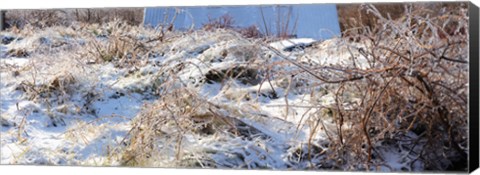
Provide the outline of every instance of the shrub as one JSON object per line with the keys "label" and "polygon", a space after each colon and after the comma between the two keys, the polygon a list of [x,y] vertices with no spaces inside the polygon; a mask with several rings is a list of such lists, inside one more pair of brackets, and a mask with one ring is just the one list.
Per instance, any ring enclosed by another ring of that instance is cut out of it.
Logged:
{"label": "shrub", "polygon": [[251,25],[251,26],[244,28],[242,28],[238,29],[239,33],[242,34],[243,37],[248,38],[262,38],[264,36],[261,32],[256,25]]}
{"label": "shrub", "polygon": [[[449,169],[462,170],[467,166],[457,166],[467,161],[467,135],[468,57],[468,34],[460,31],[468,26],[467,10],[458,5],[455,10],[459,15],[447,12],[450,17],[440,16],[429,17],[424,12],[424,8],[415,9],[415,6],[407,5],[404,15],[395,20],[384,16],[374,5],[365,5],[365,9],[376,18],[376,30],[364,30],[353,36],[359,39],[360,45],[349,42],[348,38],[344,38],[345,46],[350,50],[351,58],[362,64],[344,65],[327,65],[311,63],[307,65],[286,59],[303,71],[303,75],[316,79],[322,84],[329,84],[335,100],[334,105],[325,107],[330,109],[335,128],[323,127],[331,142],[329,155],[339,168],[373,170],[378,166],[385,166],[382,156],[391,151],[392,145],[399,148],[393,150],[403,154],[404,159],[398,160],[404,165],[401,170],[415,170],[421,167],[417,161],[421,160],[425,169],[444,170]],[[451,31],[449,25],[456,25],[451,35],[439,36],[446,31]],[[323,124],[322,114],[318,114],[317,125]],[[452,17],[457,20],[447,20]]]}
{"label": "shrub", "polygon": [[235,26],[233,26],[235,22],[233,17],[228,14],[225,14],[219,17],[220,18],[213,19],[210,17],[208,17],[208,22],[205,24],[203,24],[203,29],[209,31],[210,31],[214,29],[230,29],[234,27]]}
{"label": "shrub", "polygon": [[[364,33],[366,31],[376,31],[381,29],[383,24],[378,19],[373,13],[369,11],[365,4],[338,4],[337,9],[339,20],[340,27],[343,36],[353,36]],[[447,12],[452,12],[453,14],[457,14],[460,12],[456,8],[460,6],[464,6],[464,4],[460,2],[437,2],[433,3],[415,3],[411,4],[415,12],[424,16],[428,15],[431,17],[436,17],[444,15]],[[375,6],[379,13],[384,17],[388,19],[395,20],[406,17],[405,14],[405,3],[389,3],[383,4],[378,2]]]}
{"label": "shrub", "polygon": [[[92,31],[93,36],[88,43],[87,47],[85,49],[89,58],[93,58],[95,63],[113,62],[116,67],[122,67],[135,65],[141,62],[139,58],[147,54],[148,51],[146,47],[147,41],[139,41],[135,33],[130,33],[126,31],[136,30],[137,28],[124,23],[120,20],[116,20],[101,28],[94,28]],[[158,39],[152,39],[148,41],[154,41]],[[159,36],[162,37],[163,35]]]}
{"label": "shrub", "polygon": [[113,9],[61,9],[63,10],[55,9],[29,10],[7,10],[5,17],[7,25],[7,28],[13,27],[22,28],[28,24],[29,25],[42,28],[46,27],[59,26],[67,26],[71,25],[76,22],[83,23],[105,23],[116,20],[121,20],[126,22],[131,25],[138,25],[142,23],[143,19],[143,8],[117,8]]}

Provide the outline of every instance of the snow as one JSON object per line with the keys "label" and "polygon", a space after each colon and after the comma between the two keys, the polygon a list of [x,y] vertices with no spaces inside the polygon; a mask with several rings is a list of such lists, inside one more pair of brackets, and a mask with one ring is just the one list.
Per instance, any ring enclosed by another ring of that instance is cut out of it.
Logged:
{"label": "snow", "polygon": [[6,57],[6,55],[7,47],[6,47],[2,45],[0,45],[0,58],[2,58]]}
{"label": "snow", "polygon": [[[71,114],[74,109],[64,114],[55,112],[51,114],[46,106],[24,98],[23,93],[15,89],[17,84],[32,77],[22,71],[33,65],[40,67],[47,66],[50,62],[41,62],[41,58],[24,58],[9,57],[0,59],[0,67],[10,67],[20,72],[18,77],[12,77],[10,71],[1,71],[0,76],[1,81],[0,86],[1,106],[0,111],[2,118],[10,122],[14,126],[2,126],[1,141],[1,164],[38,164],[61,165],[90,165],[98,159],[105,159],[105,145],[117,145],[118,140],[123,139],[128,129],[129,123],[139,110],[143,102],[140,96],[136,94],[115,98],[107,98],[116,93],[112,88],[101,88],[104,100],[99,100],[92,103],[91,107],[95,110],[95,114],[91,115]],[[110,86],[121,74],[110,65],[104,65],[101,69],[99,78],[104,82],[97,86]],[[8,50],[18,48],[28,48],[33,44],[32,39],[27,39],[0,46],[2,55]],[[71,102],[57,108],[73,106],[78,109],[82,106],[84,101],[83,97],[81,93],[72,95]],[[53,125],[50,115],[60,115],[57,126]],[[48,68],[37,73],[49,72],[43,76],[55,75]],[[59,62],[63,59],[51,58]]]}
{"label": "snow", "polygon": [[[275,55],[269,59],[264,56],[273,53],[267,48],[226,31],[219,31],[209,33],[195,32],[188,36],[180,37],[155,51],[165,53],[148,58],[148,64],[142,64],[131,73],[132,68],[120,68],[111,63],[103,63],[87,65],[72,60],[72,50],[86,47],[82,44],[76,45],[77,41],[86,41],[82,38],[66,39],[58,36],[53,32],[43,32],[46,43],[36,43],[41,34],[0,47],[2,56],[7,50],[23,48],[32,51],[61,40],[73,45],[57,52],[35,52],[27,58],[8,57],[0,59],[0,87],[2,119],[15,124],[1,127],[1,155],[0,164],[28,164],[110,166],[121,165],[120,154],[133,124],[143,109],[156,102],[159,98],[152,89],[166,81],[164,74],[175,69],[174,75],[179,79],[168,89],[156,89],[167,93],[182,87],[186,87],[208,102],[226,108],[220,112],[246,125],[244,129],[253,134],[241,137],[221,137],[217,135],[207,136],[191,134],[183,135],[185,141],[183,149],[196,160],[200,159],[212,161],[220,168],[242,168],[303,169],[309,166],[307,161],[291,163],[292,151],[298,148],[305,152],[311,129],[309,124],[317,111],[308,107],[316,103],[327,106],[334,103],[332,94],[316,95],[305,93],[306,89],[305,80],[294,78],[291,85],[288,78],[280,73],[295,70],[295,66],[281,65],[283,60]],[[318,50],[306,50],[308,56],[288,57],[302,61],[314,61],[320,64],[351,64],[346,48],[337,50],[339,41],[334,39],[320,43],[311,38],[299,38],[270,43],[270,46],[283,52],[287,48],[301,45],[314,47]],[[35,80],[37,84],[47,83],[66,73],[72,75],[76,80],[71,86],[71,94],[61,95],[55,98],[65,98],[67,102],[63,103],[49,99],[50,104],[37,100],[28,99],[28,95],[17,88],[21,82]],[[266,64],[279,63],[271,69],[278,73],[271,80],[272,85],[245,78],[248,83],[243,83],[240,79],[228,78],[224,81],[205,82],[206,74],[213,70],[220,71],[247,65],[257,70],[263,70]],[[384,153],[389,166],[397,171],[406,165],[397,162],[401,157],[387,149]],[[152,165],[165,167],[171,166],[173,158],[170,152]],[[320,131],[311,141],[320,147],[327,139],[324,131]],[[331,118],[324,117],[326,128],[335,128]],[[18,76],[12,76],[12,70],[20,71]],[[160,150],[168,146],[161,144],[156,148]],[[312,162],[320,163],[322,159],[317,159]],[[227,56],[222,56],[221,52],[226,52]]]}
{"label": "snow", "polygon": [[317,41],[311,38],[291,38],[293,39],[288,39],[270,43],[269,45],[274,48],[281,51],[293,50],[296,47],[302,48],[310,46],[315,42]]}

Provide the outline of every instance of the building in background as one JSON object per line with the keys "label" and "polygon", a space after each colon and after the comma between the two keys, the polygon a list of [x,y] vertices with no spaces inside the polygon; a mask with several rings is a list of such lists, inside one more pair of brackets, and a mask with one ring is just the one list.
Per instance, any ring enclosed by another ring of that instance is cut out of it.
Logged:
{"label": "building in background", "polygon": [[286,33],[301,38],[312,38],[318,40],[322,40],[327,39],[341,35],[336,6],[335,4],[311,4],[309,5],[303,4],[301,5],[272,5],[232,6],[219,6],[197,7],[151,7],[145,8],[144,21],[145,26],[157,27],[163,25],[173,24],[173,27],[178,30],[198,29],[211,21],[226,15],[232,18],[234,27],[239,28],[249,27],[253,25],[257,27],[263,34],[274,36],[282,33]]}

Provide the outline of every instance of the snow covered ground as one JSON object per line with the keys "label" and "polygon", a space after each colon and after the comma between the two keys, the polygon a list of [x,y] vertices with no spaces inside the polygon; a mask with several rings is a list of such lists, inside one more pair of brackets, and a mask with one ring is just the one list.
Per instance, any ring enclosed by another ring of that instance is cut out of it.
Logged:
{"label": "snow covered ground", "polygon": [[303,50],[306,47],[310,47],[316,40],[309,38],[291,38],[293,39],[288,39],[276,42],[273,42],[269,44],[272,47],[278,50],[283,51],[294,51],[296,47],[298,51],[299,50]]}
{"label": "snow covered ground", "polygon": [[[320,86],[313,88],[310,84],[315,82],[309,77],[293,77],[289,73],[299,71],[258,41],[245,39],[229,31],[203,32],[199,31],[188,34],[172,34],[166,45],[158,41],[150,43],[148,52],[137,65],[121,67],[112,62],[89,63],[96,50],[82,51],[94,47],[89,43],[96,43],[106,48],[111,45],[103,45],[112,37],[91,36],[88,32],[99,28],[70,33],[55,29],[49,29],[42,33],[25,35],[9,33],[9,36],[25,38],[0,45],[1,147],[1,164],[73,165],[114,166],[131,165],[126,156],[128,151],[141,151],[143,145],[134,141],[150,135],[144,130],[153,130],[154,123],[142,123],[141,120],[158,121],[163,117],[170,116],[160,129],[164,136],[152,134],[152,155],[142,157],[159,156],[151,162],[136,162],[132,165],[164,167],[175,166],[195,167],[293,169],[350,169],[346,167],[339,167],[325,155],[329,152],[327,130],[335,134],[333,119],[313,106],[328,106],[335,103],[333,95],[329,90]],[[334,39],[319,43],[309,39],[293,40],[294,44],[298,41],[312,46],[301,51],[287,52],[279,48],[292,46],[286,42],[271,45],[294,60],[305,63],[351,65],[355,62],[362,67],[368,66],[357,52],[358,60],[354,61],[340,39]],[[194,129],[190,119],[185,116],[200,117],[208,114],[207,120],[227,121],[222,124],[211,124],[215,127],[228,127],[232,122],[237,132],[222,131],[203,132],[183,131],[181,135],[175,134],[180,129]],[[406,165],[396,150],[384,149],[385,162],[376,167],[380,170],[389,171],[405,170]],[[140,42],[154,37],[153,32],[140,30],[133,34]],[[200,101],[198,110],[190,110],[194,105],[179,106],[181,99]],[[320,119],[324,127],[311,132]],[[417,160],[415,168],[406,170],[421,170],[422,163]],[[29,54],[10,54],[23,50]],[[309,160],[306,155],[314,155]],[[182,92],[175,97],[177,90]],[[272,76],[267,79],[266,72]],[[183,117],[187,110],[191,112]],[[156,113],[148,115],[150,110]],[[174,145],[180,145],[180,150]]]}

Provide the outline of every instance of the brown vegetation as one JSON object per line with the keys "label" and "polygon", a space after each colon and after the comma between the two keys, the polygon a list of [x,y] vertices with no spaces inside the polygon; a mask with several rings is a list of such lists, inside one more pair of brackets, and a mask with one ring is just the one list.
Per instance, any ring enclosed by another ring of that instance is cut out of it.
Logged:
{"label": "brown vegetation", "polygon": [[[215,52],[210,47],[198,46],[203,43],[240,40],[251,45],[262,45],[256,40],[238,37],[238,30],[234,28],[234,19],[228,16],[213,19],[192,37],[185,37],[185,33],[178,35],[169,26],[153,31],[125,24],[118,20],[100,27],[89,24],[78,28],[87,43],[79,46],[78,57],[85,61],[93,58],[93,64],[113,63],[118,69],[145,66],[150,54],[166,54],[179,60],[161,63],[157,72],[150,73],[155,80],[148,85],[155,93],[157,99],[150,104],[146,104],[132,122],[132,127],[120,146],[121,164],[132,166],[155,166],[159,161],[168,162],[162,165],[193,167],[222,167],[211,159],[206,149],[188,147],[186,135],[201,139],[224,143],[241,138],[246,143],[256,135],[259,144],[267,144],[269,135],[240,119],[262,119],[272,122],[280,116],[262,115],[260,110],[233,105],[236,100],[253,102],[269,92],[272,99],[285,95],[285,122],[290,115],[289,110],[298,106],[289,105],[287,96],[297,91],[313,98],[333,93],[334,102],[330,104],[306,102],[309,113],[305,120],[298,123],[297,130],[303,123],[311,129],[304,149],[293,147],[286,153],[294,157],[285,164],[293,165],[308,161],[309,165],[304,167],[315,169],[374,170],[381,166],[387,167],[385,153],[394,150],[401,156],[398,161],[405,165],[401,170],[464,170],[468,152],[467,142],[468,64],[468,15],[462,5],[433,5],[437,10],[432,11],[429,4],[357,5],[339,5],[339,11],[342,29],[345,35],[354,38],[355,43],[345,36],[333,50],[322,50],[324,54],[338,48],[345,47],[353,63],[332,65],[301,61],[302,56],[315,57],[315,47],[307,49],[296,60],[271,47],[245,47]],[[225,94],[226,99],[236,99],[229,105],[215,104],[182,79],[178,75],[188,66],[195,66],[194,70],[201,68],[193,62],[184,60],[203,59],[199,63],[207,65],[218,60],[233,59],[229,69],[209,68],[201,74],[203,80],[192,78],[196,84],[221,83],[223,87],[235,86],[235,81],[260,86],[255,95],[231,90],[234,97],[230,98]],[[16,11],[9,20],[22,19],[28,24],[40,28],[55,25],[68,25],[70,18],[89,23],[101,23],[113,16],[102,18],[101,13],[88,10],[67,12],[58,10],[46,10],[27,13]],[[17,87],[30,98],[36,100],[53,96],[59,101],[68,100],[70,92],[77,90],[78,79],[71,74],[56,76],[43,84],[24,81]],[[258,29],[253,26],[239,32],[245,37],[259,37]],[[240,146],[245,151],[269,152],[266,148]],[[291,31],[287,21],[284,29],[278,28],[280,38]],[[231,167],[251,167],[251,162],[241,158],[243,163]],[[139,39],[139,32],[149,32],[147,38]],[[315,140],[315,135],[327,135],[326,140]],[[137,18],[125,18],[131,24],[138,24]],[[28,20],[29,15],[41,16],[43,20],[36,19]],[[25,51],[15,50],[8,54],[22,55]],[[252,168],[272,168],[267,165],[259,165]],[[261,156],[249,153],[252,157],[267,160]],[[181,52],[200,48],[201,52]],[[285,87],[271,84],[287,82]],[[269,87],[268,91],[261,89],[263,83]],[[355,61],[364,60],[363,67]],[[284,58],[275,62],[273,58]],[[233,152],[235,158],[242,157]],[[183,55],[177,58],[179,50]],[[326,121],[332,120],[330,127]],[[192,164],[188,159],[196,159]]]}
{"label": "brown vegetation", "polygon": [[[363,162],[364,168],[368,169],[382,165],[373,160],[383,159],[381,153],[384,145],[398,145],[400,153],[404,151],[412,170],[417,160],[423,160],[426,170],[453,169],[467,161],[467,135],[468,59],[468,37],[462,30],[468,27],[467,14],[460,5],[445,13],[450,16],[437,16],[429,17],[424,13],[427,9],[409,5],[405,5],[405,13],[398,15],[396,20],[384,15],[386,10],[382,13],[373,4],[362,7],[371,14],[368,20],[356,25],[372,25],[372,30],[360,30],[358,34],[350,33],[353,37],[359,38],[360,47],[349,46],[352,54],[352,59],[363,57],[367,59],[368,64],[367,68],[315,65],[311,67],[292,62],[308,75],[322,82],[334,85],[334,89],[336,105],[331,107],[336,126],[336,137],[331,137],[332,158],[342,164],[349,166]],[[361,100],[352,102],[352,92]],[[416,136],[412,137],[408,132],[413,132]],[[454,18],[457,20],[445,20],[449,18]],[[450,28],[451,25],[457,26],[454,29]],[[452,14],[458,12],[458,16]]]}
{"label": "brown vegetation", "polygon": [[106,9],[53,9],[31,10],[8,10],[5,15],[7,27],[12,27],[23,28],[26,24],[36,27],[66,26],[72,25],[72,22],[87,23],[104,23],[115,20],[122,20],[126,22],[131,25],[138,25],[142,23],[143,19],[143,8],[120,8],[110,9],[104,8]]}
{"label": "brown vegetation", "polygon": [[[381,29],[383,25],[368,8],[365,4],[337,4],[337,8],[340,26],[343,36],[350,36],[359,34],[368,31],[377,31]],[[437,2],[433,3],[417,3],[409,4],[413,7],[409,9],[415,11],[420,15],[424,16],[428,15],[431,17],[441,17],[439,16],[450,15],[447,13],[451,13],[455,16],[462,12],[458,11],[458,7],[466,8],[466,4],[462,2]],[[396,20],[407,17],[405,15],[407,4],[403,3],[378,3],[374,4],[379,13],[387,19]],[[452,32],[452,30],[448,30],[448,32]],[[440,36],[444,36],[441,32]]]}

